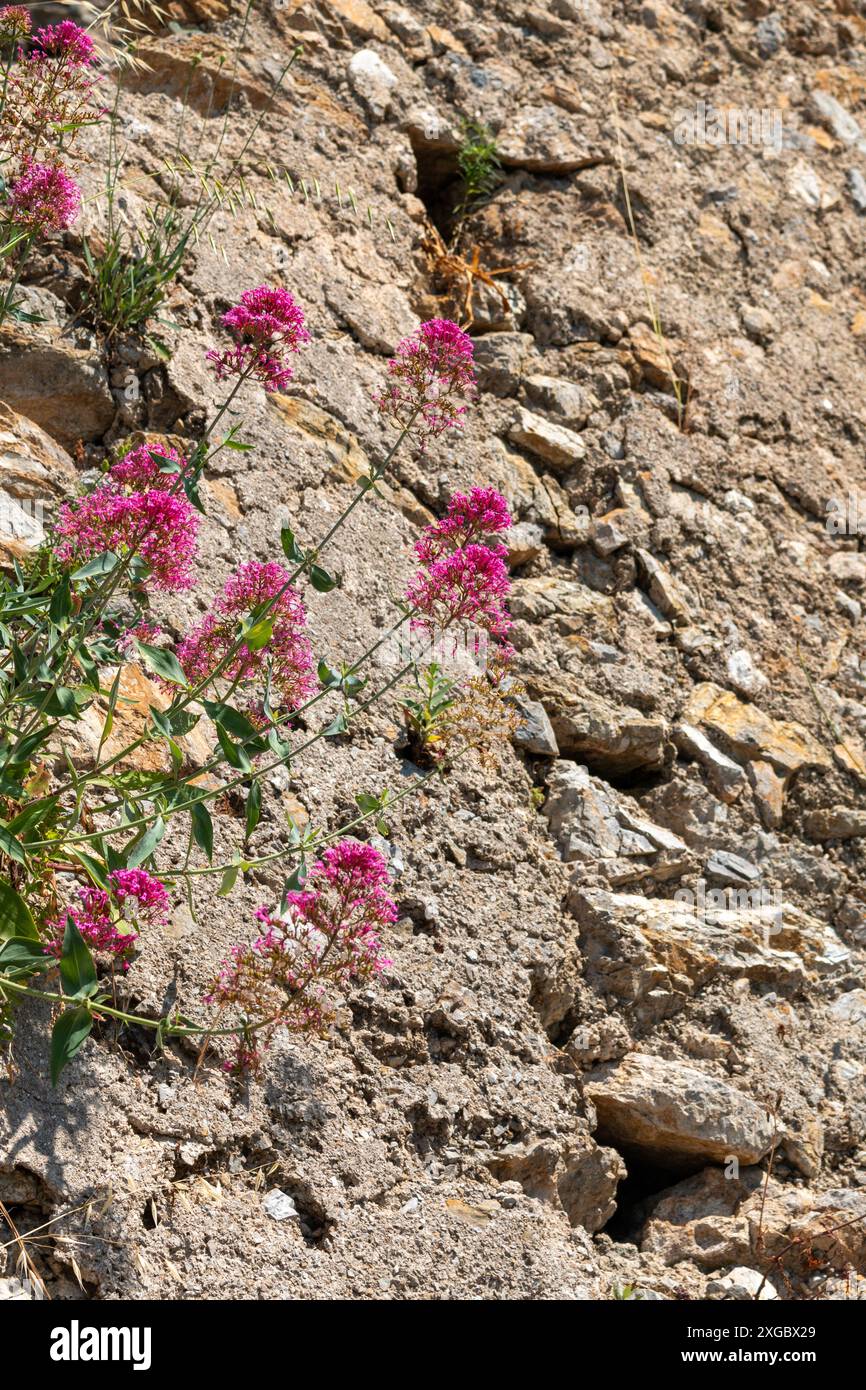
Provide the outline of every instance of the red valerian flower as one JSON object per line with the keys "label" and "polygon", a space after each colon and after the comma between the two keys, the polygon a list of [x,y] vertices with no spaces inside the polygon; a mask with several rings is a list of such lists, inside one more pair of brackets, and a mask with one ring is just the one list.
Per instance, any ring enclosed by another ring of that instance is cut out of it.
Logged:
{"label": "red valerian flower", "polygon": [[246,1028],[238,1037],[234,1055],[224,1066],[230,1072],[256,1070],[275,1030],[282,1026],[294,1033],[309,1032],[324,1033],[336,1017],[331,992],[345,993],[352,984],[383,972],[391,963],[383,953],[379,932],[396,920],[398,910],[386,890],[390,881],[385,858],[371,846],[347,839],[325,850],[301,890],[288,893],[283,913],[260,907],[255,916],[266,930],[250,945],[234,946],[205,997],[207,1002],[239,1010]]}
{"label": "red valerian flower", "polygon": [[110,956],[126,972],[138,933],[135,928],[145,924],[164,925],[168,921],[169,897],[164,885],[146,871],[139,869],[114,870],[109,876],[110,891],[89,887],[78,890],[82,905],[69,909],[66,914],[46,924],[53,936],[44,949],[59,958],[62,949],[67,917],[71,917],[86,944],[95,952]]}
{"label": "red valerian flower", "polygon": [[292,378],[294,372],[285,359],[285,354],[299,352],[301,344],[311,341],[302,309],[287,290],[263,285],[244,292],[239,303],[222,316],[222,322],[235,338],[234,347],[221,351],[209,350],[206,358],[212,365],[219,382],[234,376],[248,376],[259,381],[268,392],[284,390]]}
{"label": "red valerian flower", "polygon": [[239,567],[229,579],[211,609],[178,647],[177,657],[189,680],[197,685],[207,681],[224,660],[237,641],[237,622],[271,599],[275,601],[265,617],[272,622],[271,636],[255,650],[242,645],[220,673],[220,679],[246,686],[269,675],[272,702],[287,710],[297,709],[317,688],[314,657],[306,631],[306,611],[301,597],[288,583],[289,571],[276,562],[247,562]]}
{"label": "red valerian flower", "polygon": [[10,187],[8,213],[11,222],[31,234],[42,235],[48,232],[67,229],[77,216],[81,205],[81,194],[77,184],[61,166],[26,160],[23,171]]}
{"label": "red valerian flower", "polygon": [[421,324],[415,333],[399,342],[394,357],[388,363],[389,380],[382,392],[373,398],[382,413],[387,414],[406,429],[416,420],[422,437],[438,435],[461,424],[467,401],[473,399],[477,390],[472,339],[456,324],[448,320],[434,319]]}
{"label": "red valerian flower", "polygon": [[150,571],[142,586],[170,592],[185,590],[193,586],[192,565],[195,558],[199,517],[184,495],[168,493],[157,488],[125,495],[110,483],[76,502],[62,504],[55,530],[60,543],[55,545],[55,553],[62,564],[82,564],[107,551],[123,556],[131,552],[139,557]]}

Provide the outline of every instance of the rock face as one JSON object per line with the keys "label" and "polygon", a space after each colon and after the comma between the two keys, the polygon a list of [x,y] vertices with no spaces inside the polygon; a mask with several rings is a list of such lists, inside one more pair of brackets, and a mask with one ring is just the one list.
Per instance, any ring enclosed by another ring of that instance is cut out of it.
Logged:
{"label": "rock face", "polygon": [[802,726],[784,721],[774,720],[753,705],[746,704],[730,693],[709,682],[695,687],[684,712],[684,717],[703,725],[711,735],[716,735],[740,761],[759,760],[767,762],[784,775],[793,774],[806,767],[827,768],[831,765],[829,754]]}
{"label": "rock face", "polygon": [[41,427],[64,447],[71,448],[80,440],[89,441],[102,437],[112,423],[116,410],[105,366],[96,352],[70,345],[57,333],[41,342],[32,340],[15,330],[4,329],[0,339],[0,400]]}
{"label": "rock face", "polygon": [[[183,144],[194,164],[218,149],[244,172],[186,259],[157,324],[105,338],[86,321],[83,239],[104,240],[106,126],[83,131],[82,219],[38,248],[19,288],[27,315],[0,333],[0,564],[28,558],[37,525],[134,430],[192,448],[224,396],[207,364],[227,308],[256,283],[284,284],[302,305],[311,332],[284,395],[245,382],[231,409],[251,453],[221,448],[203,482],[197,591],[152,601],[167,644],[195,622],[241,559],[280,560],[282,526],[313,548],[397,438],[376,406],[396,343],[426,318],[469,320],[480,391],[461,423],[417,454],[402,446],[328,550],[339,586],[326,595],[301,582],[317,659],[352,662],[385,635],[417,564],[414,543],[456,490],[497,486],[515,519],[507,544],[520,724],[493,771],[467,758],[388,810],[387,852],[399,917],[384,933],[393,968],[350,994],[331,1037],[276,1042],[242,1100],[214,1056],[200,1066],[182,1048],[147,1057],[95,1029],[55,1092],[45,1074],[49,1011],[25,1005],[12,1080],[0,1066],[0,1196],[19,1225],[60,1216],[73,1243],[35,1238],[52,1297],[81,1297],[68,1256],[80,1234],[86,1292],[96,1298],[605,1299],[626,1283],[653,1297],[738,1298],[764,1276],[783,1298],[854,1297],[863,1284],[862,1135],[866,1130],[866,899],[863,820],[866,728],[866,416],[861,383],[866,324],[860,261],[866,200],[860,12],[849,0],[611,5],[585,0],[522,5],[385,0],[275,0],[241,13],[226,0],[170,0],[164,20],[150,6],[142,64],[124,84],[122,214],[132,228],[164,202],[185,99]],[[142,1008],[195,1007],[232,946],[251,939],[257,907],[280,901],[294,828],[335,833],[356,815],[358,794],[406,786],[400,684],[361,716],[351,738],[321,739],[267,776],[261,819],[246,846],[243,797],[233,788],[214,807],[215,862],[273,856],[220,897],[220,875],[201,874],[195,916],[178,890],[169,927],[151,930],[128,981]],[[457,226],[467,121],[484,122],[496,142],[501,178]],[[130,664],[108,753],[142,732],[164,692]],[[738,94],[720,145],[679,121],[707,99],[708,73],[717,92]],[[171,764],[164,741],[147,738],[124,769],[132,788]],[[784,130],[771,142],[740,118],[767,108],[770,88],[785,92]],[[79,767],[94,759],[105,703],[89,710],[68,750]],[[610,90],[631,83],[618,117],[641,259],[628,223]],[[181,740],[185,770],[200,768],[214,740],[203,722]],[[157,860],[174,874],[187,852],[169,826]],[[397,655],[386,643],[364,674],[391,680]],[[180,208],[195,206],[198,170],[181,178]],[[301,49],[273,106],[271,84],[297,45]],[[93,1202],[95,1173],[114,1199]]]}
{"label": "rock face", "polygon": [[40,427],[0,402],[0,561],[23,558],[30,548],[41,543],[45,528],[58,501],[71,499],[77,489],[77,475],[71,460]]}
{"label": "rock face", "polygon": [[863,1271],[866,1248],[863,1227],[866,1205],[863,1195],[849,1189],[830,1189],[817,1195],[791,1189],[753,1168],[732,1179],[719,1169],[706,1169],[662,1193],[654,1203],[640,1238],[642,1249],[672,1266],[688,1258],[709,1271],[758,1261],[777,1279],[801,1276],[808,1266]]}
{"label": "rock face", "polygon": [[562,752],[583,761],[602,774],[620,776],[641,769],[649,772],[659,769],[664,763],[668,741],[668,726],[663,718],[643,715],[635,709],[613,708],[590,692],[580,689],[576,683],[561,677],[541,676],[530,680],[529,687],[546,708]]}
{"label": "rock face", "polygon": [[588,1075],[584,1091],[597,1109],[599,1134],[660,1164],[686,1168],[710,1161],[724,1163],[733,1158],[744,1164],[756,1163],[770,1148],[775,1133],[772,1117],[749,1097],[717,1078],[682,1064],[647,1055],[632,1054],[617,1064],[605,1064]]}
{"label": "rock face", "polygon": [[580,927],[580,942],[594,986],[642,1021],[653,1021],[680,1011],[690,997],[714,979],[746,980],[788,995],[821,978],[841,975],[850,960],[850,952],[831,927],[788,904],[776,904],[760,891],[703,890],[700,896],[682,889],[671,900],[588,888],[576,874],[568,900]]}
{"label": "rock face", "polygon": [[590,864],[612,884],[643,878],[653,878],[663,882],[684,872],[689,860],[687,847],[677,836],[634,813],[624,799],[578,764],[559,760],[551,769],[548,798],[544,810],[551,832],[566,863]]}

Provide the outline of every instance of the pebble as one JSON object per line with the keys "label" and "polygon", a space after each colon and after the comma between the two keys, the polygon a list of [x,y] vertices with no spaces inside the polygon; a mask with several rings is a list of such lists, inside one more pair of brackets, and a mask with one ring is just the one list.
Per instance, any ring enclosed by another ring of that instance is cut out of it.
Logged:
{"label": "pebble", "polygon": [[262,1207],[266,1214],[274,1220],[280,1222],[299,1216],[294,1202],[290,1196],[278,1189],[272,1189],[265,1196],[262,1203]]}

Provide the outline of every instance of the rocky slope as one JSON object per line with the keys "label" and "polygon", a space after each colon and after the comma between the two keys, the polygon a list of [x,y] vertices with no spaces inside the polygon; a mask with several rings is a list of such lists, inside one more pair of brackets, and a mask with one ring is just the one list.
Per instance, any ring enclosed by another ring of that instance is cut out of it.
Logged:
{"label": "rocky slope", "polygon": [[[343,588],[310,602],[317,649],[350,660],[390,621],[390,599],[412,571],[411,542],[455,487],[490,482],[505,491],[519,522],[512,539],[514,639],[526,692],[523,724],[497,773],[466,765],[393,814],[393,864],[400,909],[390,975],[354,999],[333,1041],[279,1046],[246,1092],[180,1051],[154,1060],[140,1040],[89,1042],[54,1093],[44,1063],[48,1010],[29,1009],[0,1113],[0,1196],[24,1230],[76,1207],[39,1258],[55,1298],[609,1298],[629,1284],[648,1297],[857,1297],[866,1274],[864,888],[866,683],[862,615],[866,560],[856,528],[827,527],[854,496],[866,516],[863,245],[866,209],[866,16],[857,0],[642,2],[262,0],[248,24],[225,150],[234,155],[294,44],[304,49],[243,161],[244,191],[216,215],[185,266],[160,328],[170,360],[132,336],[107,343],[76,319],[83,265],[79,227],[37,262],[27,291],[45,323],[0,331],[1,489],[15,500],[64,494],[132,429],[194,437],[215,397],[203,360],[217,317],[245,286],[276,279],[302,300],[314,335],[285,398],[246,392],[243,429],[256,454],[222,454],[209,484],[197,604],[203,608],[239,555],[272,558],[283,520],[309,539],[321,533],[387,435],[370,399],[398,337],[433,312],[455,313],[469,288],[483,392],[460,437],[398,464],[387,488],[357,511],[336,547]],[[228,94],[224,65],[241,22],[224,0],[171,0],[172,28],[155,28],[122,105],[125,210],[133,223],[164,184],[185,91],[189,153],[212,149]],[[263,851],[285,842],[287,813],[335,828],[352,812],[354,795],[405,773],[393,710],[382,709],[352,739],[313,753],[275,784],[255,844]],[[168,933],[154,932],[131,978],[141,1007],[194,996],[280,879],[263,875],[193,917],[179,901]],[[462,233],[465,260],[476,245],[489,280],[444,279],[431,227],[448,232],[462,117],[482,119],[495,132],[505,179]],[[675,132],[698,105],[773,116],[773,140],[678,144]],[[647,304],[648,285],[681,383],[681,412]],[[99,159],[92,161],[86,226],[100,228]],[[160,619],[176,635],[190,620],[189,603],[165,604]],[[226,805],[217,835],[230,848],[237,828]],[[624,170],[640,248],[629,233]]]}

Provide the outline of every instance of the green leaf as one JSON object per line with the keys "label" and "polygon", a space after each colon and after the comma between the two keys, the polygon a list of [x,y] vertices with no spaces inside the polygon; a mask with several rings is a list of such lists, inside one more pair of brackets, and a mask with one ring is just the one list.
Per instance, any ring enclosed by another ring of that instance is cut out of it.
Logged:
{"label": "green leaf", "polygon": [[72,599],[69,576],[64,573],[54,592],[49,608],[49,616],[51,621],[56,624],[60,624],[63,620],[69,617],[72,611]]}
{"label": "green leaf", "polygon": [[273,634],[274,618],[267,618],[255,624],[244,636],[244,643],[250,651],[259,650],[269,642]]}
{"label": "green leaf", "polygon": [[236,882],[240,867],[238,863],[227,866],[223,874],[218,894],[218,896],[223,897],[228,896],[231,892]]}
{"label": "green leaf", "polygon": [[213,847],[214,835],[212,818],[207,808],[203,802],[199,801],[192,804],[190,808],[191,826],[194,841],[207,856],[209,863],[213,858]]}
{"label": "green leaf", "polygon": [[243,749],[232,741],[228,733],[221,723],[217,722],[216,726],[219,743],[225,757],[229,764],[236,769],[245,773],[252,771],[250,761]]}
{"label": "green leaf", "polygon": [[52,1033],[50,1056],[50,1071],[52,1084],[56,1085],[62,1071],[68,1062],[77,1054],[91,1031],[93,1024],[93,1018],[89,1010],[83,1007],[68,1010],[59,1016]]}
{"label": "green leaf", "polygon": [[[51,716],[68,717],[76,713],[79,706],[79,692],[68,687],[59,686],[51,695],[43,707],[44,711]],[[41,697],[36,697],[35,701],[30,703],[41,703]]]}
{"label": "green leaf", "polygon": [[77,859],[83,866],[91,879],[95,884],[106,892],[110,891],[110,885],[108,875],[104,866],[92,856],[74,847],[70,846],[67,852],[73,857]]}
{"label": "green leaf", "polygon": [[126,859],[127,867],[132,868],[138,867],[152,855],[163,837],[165,830],[165,824],[162,817],[158,816],[154,822],[134,843]]}
{"label": "green leaf", "polygon": [[71,579],[75,581],[109,573],[114,569],[119,562],[118,556],[112,552],[106,551],[88,562],[72,573]]}
{"label": "green leaf", "polygon": [[5,821],[0,826],[0,851],[23,866],[27,867],[27,861],[24,849],[18,840],[7,831]]}
{"label": "green leaf", "polygon": [[27,937],[15,937],[8,939],[0,948],[0,973],[14,979],[23,979],[41,971],[45,971],[54,965],[54,959],[46,953],[42,944]]}
{"label": "green leaf", "polygon": [[347,732],[349,727],[344,713],[342,710],[327,728],[322,731],[322,737],[335,737],[343,734]]}
{"label": "green leaf", "polygon": [[186,687],[188,683],[186,676],[175,655],[171,652],[136,640],[135,646],[138,653],[147,667],[163,679],[171,683]]}
{"label": "green leaf", "polygon": [[16,759],[22,762],[28,761],[36,750],[56,729],[57,725],[52,724],[35,731],[21,740],[17,748]]}
{"label": "green leaf", "polygon": [[339,686],[341,682],[340,674],[323,659],[319,661],[317,668],[317,674],[320,684],[326,689]]}
{"label": "green leaf", "polygon": [[206,712],[216,725],[221,725],[237,738],[245,739],[254,735],[258,732],[255,726],[248,717],[229,705],[202,698],[201,702]]}
{"label": "green leaf", "polygon": [[0,939],[23,938],[38,941],[39,937],[32,914],[24,900],[5,880],[0,879]]}
{"label": "green leaf", "polygon": [[91,954],[78,929],[71,915],[67,915],[60,959],[60,972],[65,994],[76,996],[91,991],[96,984],[96,971]]}
{"label": "green leaf", "polygon": [[281,542],[284,553],[289,560],[296,564],[302,563],[304,559],[304,553],[297,544],[293,531],[287,527],[281,529]]}
{"label": "green leaf", "polygon": [[26,807],[7,823],[9,832],[16,835],[22,832],[31,832],[57,804],[57,796],[51,796],[36,800]]}
{"label": "green leaf", "polygon": [[316,564],[310,566],[310,580],[314,588],[319,592],[328,592],[337,587],[340,581],[338,577],[331,576],[326,570]]}
{"label": "green leaf", "polygon": [[261,784],[255,780],[250,787],[248,794],[246,808],[246,837],[249,838],[257,827],[261,812]]}

